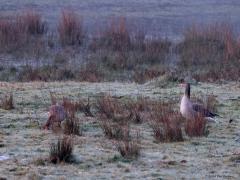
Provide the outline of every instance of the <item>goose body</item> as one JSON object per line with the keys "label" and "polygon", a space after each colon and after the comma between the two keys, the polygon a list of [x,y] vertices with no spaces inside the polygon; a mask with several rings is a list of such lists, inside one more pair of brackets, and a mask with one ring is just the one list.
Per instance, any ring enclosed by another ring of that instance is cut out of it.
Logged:
{"label": "goose body", "polygon": [[189,119],[195,119],[197,115],[198,116],[200,115],[204,117],[208,120],[211,121],[216,121],[212,118],[219,115],[216,114],[211,112],[202,105],[201,104],[193,103],[190,99],[190,85],[191,84],[187,83],[185,88],[185,92],[181,100],[180,108],[180,112],[184,118]]}

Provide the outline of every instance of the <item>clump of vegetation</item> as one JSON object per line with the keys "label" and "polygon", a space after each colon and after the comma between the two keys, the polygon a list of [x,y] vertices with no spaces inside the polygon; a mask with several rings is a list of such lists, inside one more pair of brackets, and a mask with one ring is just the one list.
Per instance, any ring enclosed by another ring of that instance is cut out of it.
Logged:
{"label": "clump of vegetation", "polygon": [[82,135],[82,132],[80,128],[81,128],[80,125],[80,120],[74,116],[67,116],[64,126],[64,134],[69,135],[80,135],[78,136]]}
{"label": "clump of vegetation", "polygon": [[113,120],[105,117],[101,116],[99,120],[100,127],[101,127],[106,137],[108,137],[110,139],[125,139],[129,137],[130,130],[129,129],[129,123],[126,121],[113,122]]}
{"label": "clump of vegetation", "polygon": [[41,15],[37,13],[34,11],[28,11],[25,13],[23,13],[17,16],[14,16],[10,19],[1,19],[0,22],[0,50],[3,52],[9,52],[7,53],[15,52],[19,51],[19,50],[27,52],[36,52],[40,50],[40,48],[42,48],[39,37],[33,36],[34,35],[40,35],[44,34],[47,30],[46,24],[42,19]]}
{"label": "clump of vegetation", "polygon": [[173,108],[168,104],[163,103],[159,103],[157,104],[156,104],[148,120],[149,124],[153,131],[155,140],[159,142],[169,142],[184,141],[181,128],[181,117],[177,112],[173,111]]}
{"label": "clump of vegetation", "polygon": [[207,123],[205,118],[203,116],[199,115],[194,118],[196,119],[192,119],[186,120],[184,127],[184,129],[186,133],[189,137],[197,137],[207,135],[206,123]]}
{"label": "clump of vegetation", "polygon": [[80,111],[82,112],[87,116],[93,117],[93,115],[91,111],[91,106],[89,101],[89,97],[87,103],[82,102],[84,101],[80,99],[78,101],[74,102],[65,97],[63,99],[63,103],[62,103],[66,111],[70,114],[76,113],[74,112],[76,111]]}
{"label": "clump of vegetation", "polygon": [[5,95],[5,96],[1,98],[0,103],[0,108],[7,110],[9,110],[14,109],[13,94],[12,93],[8,95]]}
{"label": "clump of vegetation", "polygon": [[192,72],[193,77],[198,80],[205,81],[214,81],[223,79],[230,80],[239,80],[239,65],[238,67],[240,56],[239,43],[234,36],[233,30],[230,25],[226,24],[212,24],[214,25],[203,26],[201,27],[197,26],[193,26],[185,32],[185,38],[183,42],[178,45],[178,48],[180,56],[180,67],[187,71]]}
{"label": "clump of vegetation", "polygon": [[83,29],[83,25],[82,20],[77,14],[72,11],[67,10],[63,10],[62,13],[62,14],[58,27],[59,38],[61,43],[63,46],[70,45],[70,46],[77,45],[81,45],[83,42],[84,34]]}
{"label": "clump of vegetation", "polygon": [[115,114],[120,114],[123,110],[124,109],[122,105],[123,104],[121,104],[116,100],[118,99],[115,99],[109,96],[104,96],[100,98],[97,102],[97,108],[99,113],[105,115],[107,119],[108,118],[111,119],[112,117],[112,119],[117,115]]}
{"label": "clump of vegetation", "polygon": [[27,32],[28,33],[32,35],[41,35],[47,32],[47,27],[46,23],[42,20],[42,18],[40,14],[32,10],[29,10],[21,16],[19,17],[22,19],[20,19],[25,27]]}
{"label": "clump of vegetation", "polygon": [[57,143],[55,143],[51,144],[49,158],[50,162],[54,163],[54,164],[62,162],[70,162],[72,157],[73,147],[73,141],[71,137],[63,137],[58,139]]}
{"label": "clump of vegetation", "polygon": [[140,154],[140,148],[141,150],[140,141],[140,137],[138,132],[135,138],[135,139],[128,138],[123,140],[117,141],[116,144],[117,149],[123,158],[130,159],[136,159]]}

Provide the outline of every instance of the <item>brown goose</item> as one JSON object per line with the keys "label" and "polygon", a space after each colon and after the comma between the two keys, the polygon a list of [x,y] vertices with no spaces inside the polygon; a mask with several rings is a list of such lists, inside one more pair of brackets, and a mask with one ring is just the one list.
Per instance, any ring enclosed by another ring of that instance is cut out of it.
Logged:
{"label": "brown goose", "polygon": [[180,111],[183,117],[185,117],[187,119],[195,119],[199,114],[204,117],[209,121],[216,121],[213,119],[215,116],[219,116],[216,114],[211,112],[203,106],[203,105],[191,102],[190,97],[190,85],[191,84],[187,83],[182,85],[186,86],[185,87],[185,91],[184,95],[181,100],[180,109]]}

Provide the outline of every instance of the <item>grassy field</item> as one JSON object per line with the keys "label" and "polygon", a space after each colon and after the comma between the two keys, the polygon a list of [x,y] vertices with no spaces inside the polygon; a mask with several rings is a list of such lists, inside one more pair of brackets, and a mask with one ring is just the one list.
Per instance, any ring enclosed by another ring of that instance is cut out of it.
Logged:
{"label": "grassy field", "polygon": [[133,160],[127,160],[120,155],[113,140],[108,139],[104,134],[100,127],[97,117],[87,117],[81,113],[76,114],[82,121],[83,132],[82,136],[74,136],[74,149],[73,153],[75,161],[71,163],[62,163],[58,165],[51,164],[48,160],[51,144],[64,134],[60,131],[55,132],[39,129],[47,121],[47,110],[51,103],[50,92],[53,92],[59,101],[64,96],[74,100],[81,98],[85,99],[89,96],[91,105],[100,97],[104,94],[110,95],[118,99],[134,99],[140,96],[159,101],[162,100],[175,102],[174,104],[178,109],[180,98],[183,92],[176,84],[165,84],[160,80],[155,80],[148,83],[141,85],[133,83],[92,83],[58,82],[46,83],[42,82],[22,83],[1,83],[0,91],[2,95],[8,93],[10,88],[13,95],[14,109],[10,110],[0,110],[0,129],[1,145],[0,150],[1,156],[5,156],[10,159],[2,161],[0,167],[0,177],[10,179],[16,178],[45,179],[78,179],[79,177],[89,179],[94,179],[99,178],[104,179],[115,178],[119,179],[130,178],[151,179],[158,178],[171,179],[176,177],[183,178],[197,178],[216,179],[220,178],[237,179],[239,176],[239,159],[240,155],[239,142],[239,123],[240,115],[239,111],[240,95],[240,87],[238,83],[215,84],[205,83],[195,84],[192,89],[193,94],[203,93],[214,94],[218,103],[216,107],[217,111],[221,117],[217,118],[217,123],[207,124],[209,133],[207,136],[192,138],[184,136],[184,142],[172,142],[164,143],[156,142],[153,137],[153,132],[146,121],[140,124],[131,123],[130,126],[131,131],[140,131],[141,137],[141,149],[139,157]]}
{"label": "grassy field", "polygon": [[[161,1],[155,0],[136,0],[132,1],[120,0],[91,0],[87,1],[71,0],[67,1],[51,0],[46,1],[32,0],[1,0],[0,5],[0,179],[162,179],[194,179],[237,179],[240,175],[240,66],[240,41],[239,36],[240,28],[240,4],[238,0],[205,0],[200,2],[188,0]],[[184,90],[178,86],[184,81],[192,83],[192,96],[194,100],[201,102],[219,115],[216,119],[217,123],[208,123],[200,116],[197,121],[184,120],[179,113],[179,103]],[[54,126],[51,130],[43,129],[49,127],[46,123],[54,111],[49,111],[49,107],[57,103],[63,104],[62,109],[67,113],[61,128]]]}

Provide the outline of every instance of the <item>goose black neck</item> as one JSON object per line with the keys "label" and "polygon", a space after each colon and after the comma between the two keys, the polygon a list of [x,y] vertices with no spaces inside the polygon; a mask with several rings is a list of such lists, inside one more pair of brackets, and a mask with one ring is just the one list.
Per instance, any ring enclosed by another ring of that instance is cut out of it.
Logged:
{"label": "goose black neck", "polygon": [[186,94],[189,99],[190,97],[190,83],[187,83],[186,85],[185,92],[185,96]]}

